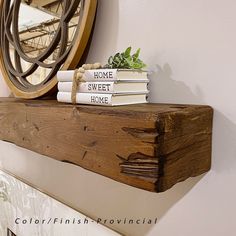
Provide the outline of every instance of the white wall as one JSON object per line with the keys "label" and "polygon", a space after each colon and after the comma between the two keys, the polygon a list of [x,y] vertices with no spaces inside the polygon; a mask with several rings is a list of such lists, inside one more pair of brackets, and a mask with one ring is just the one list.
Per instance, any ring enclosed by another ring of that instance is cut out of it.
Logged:
{"label": "white wall", "polygon": [[129,225],[116,225],[112,227],[127,235],[170,236],[174,235],[179,236],[234,236],[236,232],[235,216],[236,208],[236,191],[235,187],[236,177],[236,107],[234,103],[236,99],[236,0],[120,0],[119,0],[100,0],[93,40],[87,62],[101,61],[105,63],[105,59],[117,50],[122,50],[130,45],[142,48],[142,57],[149,66],[152,72],[151,79],[151,102],[158,102],[209,104],[215,108],[213,138],[213,161],[212,170],[203,176],[191,179],[177,185],[165,193],[155,194],[136,189],[83,170],[81,168],[58,162],[2,142],[0,144],[0,158],[3,167],[28,180],[39,187],[48,191],[92,217],[141,217],[158,218],[158,224],[154,225],[135,226]]}

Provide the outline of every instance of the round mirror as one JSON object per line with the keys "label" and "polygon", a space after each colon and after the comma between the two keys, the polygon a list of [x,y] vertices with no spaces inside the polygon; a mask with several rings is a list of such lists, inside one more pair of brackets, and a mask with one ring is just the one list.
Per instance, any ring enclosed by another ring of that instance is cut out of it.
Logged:
{"label": "round mirror", "polygon": [[26,98],[36,98],[49,93],[56,86],[57,82],[55,77],[58,70],[74,69],[78,64],[83,54],[91,32],[96,10],[97,0],[0,0],[1,34],[0,63],[3,76],[10,88],[17,97]]}

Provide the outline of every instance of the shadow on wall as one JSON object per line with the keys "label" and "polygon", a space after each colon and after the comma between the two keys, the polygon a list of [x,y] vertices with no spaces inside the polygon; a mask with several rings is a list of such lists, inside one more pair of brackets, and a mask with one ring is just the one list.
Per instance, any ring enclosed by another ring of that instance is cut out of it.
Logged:
{"label": "shadow on wall", "polygon": [[[87,63],[92,63],[98,61],[103,64],[107,63],[108,57],[113,54],[117,46],[118,35],[119,25],[119,0],[114,0],[110,1],[104,0],[98,0],[98,5],[95,25],[94,29],[93,36],[87,59]],[[97,42],[99,42],[99,46],[98,48]]]}
{"label": "shadow on wall", "polygon": [[[236,124],[231,121],[222,113],[216,110],[214,111],[213,132],[213,157],[212,170],[221,173],[235,174],[236,164]],[[234,106],[233,104],[232,102],[232,106]]]}
{"label": "shadow on wall", "polygon": [[154,69],[153,69],[149,75],[150,82],[149,87],[151,96],[150,101],[153,102],[177,103],[184,104],[204,104],[203,102],[204,98],[200,88],[196,87],[196,94],[194,94],[191,90],[184,82],[178,81],[172,79],[172,70],[169,64],[167,63],[162,67],[157,64]]}

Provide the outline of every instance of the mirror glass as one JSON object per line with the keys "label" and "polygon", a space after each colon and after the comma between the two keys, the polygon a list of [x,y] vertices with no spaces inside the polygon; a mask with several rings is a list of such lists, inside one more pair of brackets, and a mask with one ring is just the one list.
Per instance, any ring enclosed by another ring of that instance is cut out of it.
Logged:
{"label": "mirror glass", "polygon": [[20,85],[25,86],[30,85],[42,85],[48,82],[51,77],[53,77],[63,64],[67,55],[68,55],[76,35],[80,18],[83,1],[53,0],[23,0],[19,1],[15,0],[9,0],[9,3],[5,4],[5,9],[8,9],[8,15],[6,18],[6,23],[9,24],[8,44],[4,44],[9,50],[9,55],[5,55],[6,60],[9,60],[9,67],[12,75],[17,78]]}

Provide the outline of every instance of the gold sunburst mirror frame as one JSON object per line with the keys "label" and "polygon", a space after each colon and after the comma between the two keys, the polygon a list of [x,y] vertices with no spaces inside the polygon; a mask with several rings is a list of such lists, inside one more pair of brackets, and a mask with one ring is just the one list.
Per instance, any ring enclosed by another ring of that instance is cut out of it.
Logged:
{"label": "gold sunburst mirror frame", "polygon": [[[56,76],[57,70],[62,70],[75,69],[82,57],[89,39],[94,21],[96,12],[97,0],[0,0],[0,17],[1,21],[0,28],[0,65],[2,74],[6,82],[16,97],[31,99],[37,98],[47,94],[55,88],[57,84]],[[24,22],[20,22],[21,15],[25,13],[21,10],[25,7],[29,7],[36,12],[40,10],[42,14],[46,14],[42,22],[35,24],[24,24]],[[50,16],[47,20],[46,16]]]}

